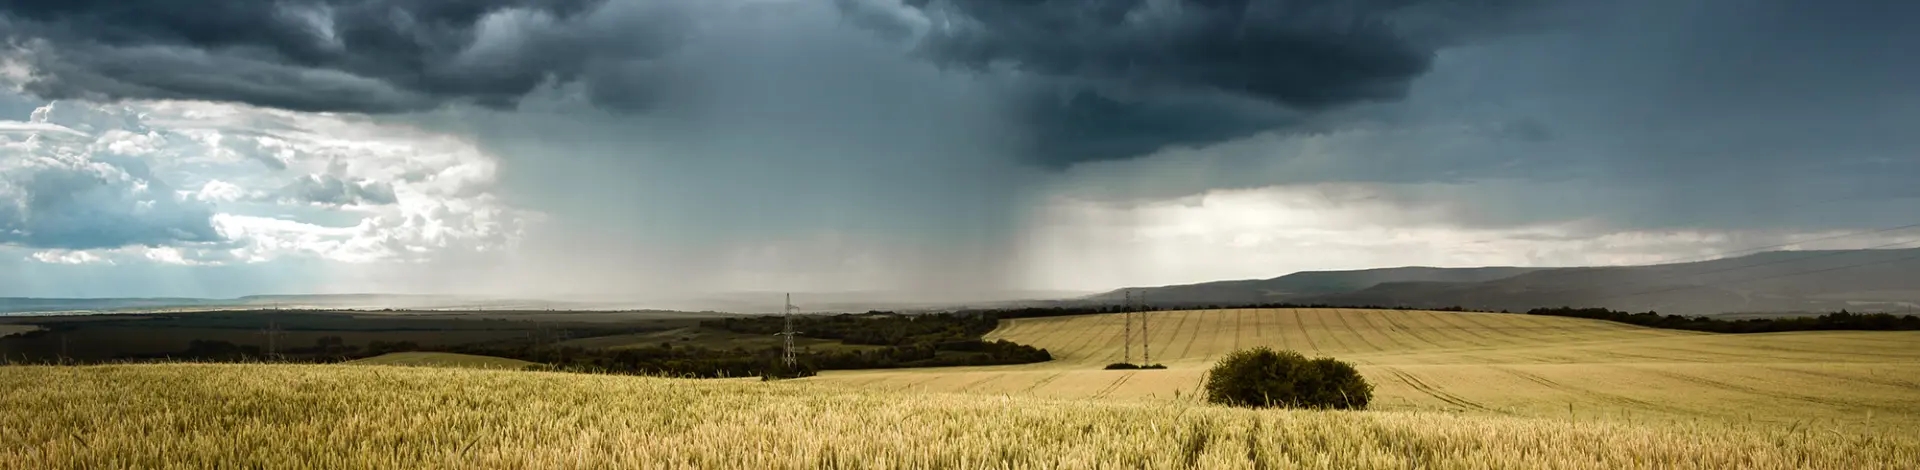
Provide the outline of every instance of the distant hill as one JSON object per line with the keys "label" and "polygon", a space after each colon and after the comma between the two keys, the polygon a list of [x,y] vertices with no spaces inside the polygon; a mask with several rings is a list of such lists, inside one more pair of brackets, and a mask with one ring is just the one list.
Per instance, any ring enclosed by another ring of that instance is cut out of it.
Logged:
{"label": "distant hill", "polygon": [[1602,307],[1618,310],[1689,314],[1773,312],[1822,312],[1846,309],[1857,311],[1903,311],[1920,306],[1920,249],[1896,250],[1798,251],[1761,253],[1748,256],[1702,262],[1644,266],[1548,269],[1504,279],[1474,283],[1384,283],[1353,292],[1315,296],[1303,300],[1313,302],[1437,308],[1456,305],[1475,309],[1520,311],[1537,307],[1561,306]]}
{"label": "distant hill", "polygon": [[[1551,268],[1478,268],[1456,269],[1421,268],[1299,273],[1267,280],[1228,281],[1141,289],[1154,304],[1245,304],[1258,290],[1262,302],[1438,308],[1458,306],[1481,310],[1522,311],[1539,307],[1573,306],[1683,314],[1856,311],[1910,311],[1920,307],[1920,249],[1887,250],[1779,251],[1710,261],[1642,266]],[[1121,295],[1118,291],[1097,295],[1097,300],[1117,302]]]}
{"label": "distant hill", "polygon": [[231,299],[163,298],[92,298],[88,299],[0,297],[0,315],[12,313],[39,312],[88,312],[121,311],[166,308],[187,308],[191,307],[208,308],[247,305],[242,301]]}
{"label": "distant hill", "polygon": [[[1464,268],[1400,267],[1343,271],[1306,271],[1265,280],[1240,280],[1133,289],[1144,293],[1149,301],[1157,304],[1174,303],[1216,303],[1287,302],[1316,296],[1346,293],[1365,289],[1384,283],[1427,282],[1472,283],[1508,278],[1549,268],[1495,267]],[[1119,302],[1125,299],[1125,288],[1085,297],[1086,300]]]}
{"label": "distant hill", "polygon": [[276,308],[301,309],[369,309],[392,308],[435,309],[481,308],[490,309],[513,308],[543,309],[555,304],[550,302],[494,299],[474,299],[451,296],[376,294],[323,294],[319,295],[262,295],[225,299],[195,298],[44,298],[0,297],[0,315],[36,313],[131,313],[188,310],[218,310]]}

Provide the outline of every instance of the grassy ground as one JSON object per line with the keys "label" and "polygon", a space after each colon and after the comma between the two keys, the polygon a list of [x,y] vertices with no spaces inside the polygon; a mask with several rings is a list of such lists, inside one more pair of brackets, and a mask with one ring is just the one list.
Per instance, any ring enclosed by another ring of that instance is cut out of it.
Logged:
{"label": "grassy ground", "polygon": [[[1168,364],[1170,370],[1108,371],[1100,367],[1123,359],[1125,321],[1119,314],[1010,320],[990,336],[1049,349],[1060,360],[1038,364],[939,371],[916,370],[830,372],[811,381],[873,389],[967,392],[1053,397],[1166,399],[1180,394],[1191,398],[1211,361],[1232,350],[1259,345],[1330,355],[1356,363],[1376,389],[1375,409],[1453,411],[1490,415],[1585,419],[1601,418],[1630,422],[1651,420],[1793,426],[1875,434],[1920,432],[1920,332],[1809,332],[1742,335],[1717,335],[1645,328],[1601,321],[1525,315],[1325,309],[1272,309],[1159,312],[1152,314],[1150,327],[1153,361]],[[1138,363],[1143,348],[1136,342],[1132,355]]]}
{"label": "grassy ground", "polygon": [[58,367],[0,366],[0,459],[8,467],[41,469],[108,468],[961,468],[1899,468],[1920,460],[1920,438],[1823,432],[1801,427],[1704,424],[1678,425],[1484,416],[1409,411],[1367,412],[1258,411],[1194,405],[1184,401],[1076,400],[965,394],[913,394],[823,386],[801,382],[697,381],[575,374],[371,366],[175,365]]}
{"label": "grassy ground", "polygon": [[381,355],[347,362],[347,364],[366,365],[410,366],[453,367],[517,370],[540,364],[513,359],[485,356],[449,353],[429,352],[401,352]]}

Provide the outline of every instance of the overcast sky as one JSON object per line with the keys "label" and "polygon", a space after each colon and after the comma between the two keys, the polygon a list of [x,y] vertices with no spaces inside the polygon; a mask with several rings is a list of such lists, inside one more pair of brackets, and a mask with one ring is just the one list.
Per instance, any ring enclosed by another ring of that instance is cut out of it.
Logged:
{"label": "overcast sky", "polygon": [[162,0],[27,0],[0,5],[0,296],[210,296],[350,292],[658,296],[684,292],[878,290],[966,295],[1021,290],[1090,290],[1388,266],[1578,265],[1658,262],[1823,237],[1799,248],[1920,246],[1920,229],[1834,237],[1920,221],[1920,5],[1893,1],[1691,0],[1356,0],[1347,2],[1119,0],[470,0],[215,0],[187,8]]}

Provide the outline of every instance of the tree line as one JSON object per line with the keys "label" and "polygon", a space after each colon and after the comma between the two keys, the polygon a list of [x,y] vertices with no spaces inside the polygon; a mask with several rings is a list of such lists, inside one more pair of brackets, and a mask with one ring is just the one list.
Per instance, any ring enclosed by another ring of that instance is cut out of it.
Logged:
{"label": "tree line", "polygon": [[[884,311],[870,311],[863,314],[843,314],[827,316],[797,316],[793,318],[794,329],[806,337],[839,340],[844,344],[886,347],[809,353],[806,360],[824,370],[1019,364],[1047,361],[1053,359],[1047,350],[1002,340],[984,341],[984,336],[998,327],[999,317],[989,314],[967,313],[916,314],[906,315]],[[771,335],[785,330],[785,318],[776,316],[703,320],[700,326],[738,333]]]}
{"label": "tree line", "polygon": [[1663,315],[1653,312],[1632,313],[1601,308],[1582,308],[1561,307],[1531,309],[1527,314],[1604,320],[1657,328],[1720,333],[1757,333],[1803,331],[1850,330],[1883,331],[1909,331],[1920,330],[1920,316],[1910,315],[1898,316],[1886,313],[1852,313],[1844,310],[1814,317],[1757,318],[1730,320],[1701,316]]}
{"label": "tree line", "polygon": [[[889,311],[826,316],[806,315],[794,317],[795,330],[810,338],[839,340],[844,344],[876,347],[807,351],[797,356],[797,366],[789,368],[782,359],[783,346],[721,349],[696,346],[676,346],[670,342],[617,349],[600,349],[545,345],[533,340],[473,344],[443,349],[448,352],[512,358],[539,363],[556,370],[701,378],[740,377],[790,377],[811,375],[818,370],[834,370],[1018,364],[1052,360],[1049,351],[1002,340],[985,341],[981,338],[997,326],[997,319],[989,315],[941,314],[900,315]],[[785,319],[778,315],[701,321],[702,327],[744,334],[771,335],[785,331]]]}
{"label": "tree line", "polygon": [[[927,314],[903,315],[887,312],[825,316],[797,316],[794,321],[803,337],[838,340],[845,344],[869,347],[807,351],[799,356],[798,367],[788,368],[782,358],[782,346],[714,348],[663,343],[618,349],[600,349],[558,345],[550,338],[531,337],[447,346],[424,346],[411,341],[373,341],[362,347],[348,344],[339,336],[326,336],[309,346],[287,345],[272,355],[257,345],[218,340],[195,339],[182,351],[158,355],[122,356],[119,361],[153,360],[219,362],[249,362],[264,361],[318,363],[338,362],[396,352],[431,351],[502,357],[537,363],[547,370],[702,378],[737,377],[786,377],[810,375],[816,370],[831,370],[1019,364],[1052,360],[1049,351],[1002,340],[983,340],[983,336],[997,327],[998,318],[986,314]],[[700,326],[738,333],[771,335],[784,330],[784,318],[773,316],[702,321]]]}

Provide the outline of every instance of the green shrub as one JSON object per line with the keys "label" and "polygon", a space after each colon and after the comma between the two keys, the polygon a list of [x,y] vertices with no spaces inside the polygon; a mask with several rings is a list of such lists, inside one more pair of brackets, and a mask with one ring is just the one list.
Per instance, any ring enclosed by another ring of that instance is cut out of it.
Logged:
{"label": "green shrub", "polygon": [[1211,369],[1205,384],[1207,399],[1210,403],[1250,407],[1285,407],[1339,409],[1364,409],[1370,400],[1372,388],[1352,365],[1327,357],[1309,359],[1294,351],[1276,351],[1263,347],[1234,352],[1222,359]]}
{"label": "green shrub", "polygon": [[1141,369],[1166,369],[1167,367],[1162,364],[1156,363],[1152,364],[1142,365],[1137,368]]}
{"label": "green shrub", "polygon": [[1138,369],[1141,367],[1132,363],[1113,363],[1105,366],[1105,370],[1125,370]]}

